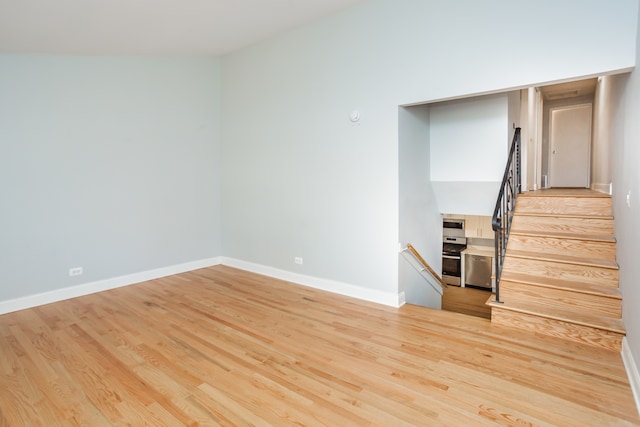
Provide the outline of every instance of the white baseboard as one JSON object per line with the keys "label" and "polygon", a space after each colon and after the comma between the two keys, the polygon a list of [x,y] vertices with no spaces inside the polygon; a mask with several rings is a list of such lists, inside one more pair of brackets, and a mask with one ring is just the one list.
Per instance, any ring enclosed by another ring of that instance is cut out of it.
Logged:
{"label": "white baseboard", "polygon": [[232,267],[275,278],[314,288],[367,301],[381,304],[393,307],[399,307],[405,304],[405,297],[404,292],[397,294],[369,289],[354,285],[345,283],[301,274],[253,263],[226,257],[222,257],[222,264]]}
{"label": "white baseboard", "polygon": [[0,314],[12,312],[90,294],[107,290],[130,285],[171,275],[217,265],[221,263],[221,257],[214,257],[156,269],[83,284],[38,294],[27,296],[5,301],[0,301]]}
{"label": "white baseboard", "polygon": [[398,305],[394,307],[400,307],[406,304],[406,295],[404,291],[403,291],[398,294]]}
{"label": "white baseboard", "polygon": [[397,294],[369,289],[341,282],[313,277],[226,257],[215,257],[141,272],[92,282],[4,301],[0,301],[0,314],[3,314],[103,291],[130,285],[171,275],[222,264],[279,279],[351,297],[395,307],[399,307],[405,304],[405,296],[404,292]]}
{"label": "white baseboard", "polygon": [[635,361],[630,347],[627,338],[623,338],[622,353],[622,357],[624,364],[629,380],[636,404],[636,408],[640,415],[640,374],[638,368],[638,366]]}
{"label": "white baseboard", "polygon": [[592,190],[607,194],[612,195],[612,185],[609,183],[605,184],[599,183],[594,183],[590,185]]}

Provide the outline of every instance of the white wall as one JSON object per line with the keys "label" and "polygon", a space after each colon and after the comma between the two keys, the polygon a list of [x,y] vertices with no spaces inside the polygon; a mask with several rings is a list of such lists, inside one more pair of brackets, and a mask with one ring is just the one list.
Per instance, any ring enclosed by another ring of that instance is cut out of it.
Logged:
{"label": "white wall", "polygon": [[[629,68],[634,65],[637,0],[583,2],[579,0],[523,2],[496,0],[477,1],[371,0],[336,15],[224,57],[223,62],[223,245],[226,256],[391,293],[398,291],[398,106],[471,94],[486,93]],[[362,111],[363,119],[356,126],[349,123],[348,113],[356,107]],[[545,31],[539,31],[539,27],[525,22],[545,22]],[[304,265],[294,264],[294,256],[304,256]],[[488,178],[502,174],[502,170],[488,172]]]}
{"label": "white wall", "polygon": [[522,91],[512,91],[507,94],[508,98],[508,112],[507,129],[508,137],[507,154],[511,143],[515,134],[515,128],[520,127],[521,125],[521,114],[525,114],[522,111]]}
{"label": "white wall", "polygon": [[492,215],[505,168],[511,142],[515,131],[514,126],[520,126],[520,90],[498,94],[431,104],[431,180],[441,213],[449,213],[473,215]]}
{"label": "white wall", "polygon": [[432,104],[430,129],[431,155],[430,159],[432,183],[441,213],[450,213],[476,215],[491,215],[505,168],[508,151],[510,114],[508,94],[499,94]]}
{"label": "white wall", "polygon": [[[2,205],[0,212],[0,302],[92,282],[220,255],[219,103],[220,99],[219,60],[18,55],[0,55],[0,182]],[[84,275],[69,278],[68,268],[82,266]]]}
{"label": "white wall", "polygon": [[[430,181],[430,140],[429,133],[430,127],[429,106],[399,107],[399,239],[403,248],[410,242],[434,270],[441,275],[442,253],[442,219]],[[438,282],[422,275],[416,271],[417,263],[413,262],[410,255],[405,253],[400,261],[399,268],[399,291],[405,293],[405,298],[408,303],[441,309],[442,298],[440,293],[435,290],[441,288]]]}
{"label": "white wall", "polygon": [[[637,259],[640,252],[640,170],[640,120],[640,71],[637,69],[629,75],[615,76],[610,79],[612,98],[613,135],[612,140],[613,150],[612,159],[614,214],[615,220],[617,247],[617,261],[620,267],[620,287],[623,297],[623,318],[627,333],[627,341],[636,364],[637,374],[640,362],[640,285],[640,264]],[[640,58],[640,30],[637,35],[636,55]],[[638,387],[636,398],[640,406],[640,389]],[[627,206],[627,194],[631,195]],[[634,386],[639,387],[640,383],[636,382]]]}
{"label": "white wall", "polygon": [[522,191],[531,191],[539,188],[538,180],[541,146],[538,142],[539,133],[541,136],[541,126],[538,122],[542,120],[542,103],[540,91],[535,88],[531,87],[521,91],[521,119],[522,165]]}
{"label": "white wall", "polygon": [[486,182],[470,182],[433,182],[432,185],[435,196],[438,202],[438,206],[442,213],[450,213],[466,215],[492,216],[494,210],[501,182],[496,181]]}
{"label": "white wall", "polygon": [[509,112],[508,98],[507,93],[461,100],[432,104],[431,109],[430,139],[431,143],[431,180],[436,181],[471,182],[476,181],[501,182],[507,157]]}
{"label": "white wall", "polygon": [[598,79],[593,104],[594,113],[593,116],[593,128],[590,184],[592,189],[604,192],[609,192],[611,180],[611,136],[613,131],[611,125],[613,108],[612,106],[610,82],[615,76],[603,76]]}

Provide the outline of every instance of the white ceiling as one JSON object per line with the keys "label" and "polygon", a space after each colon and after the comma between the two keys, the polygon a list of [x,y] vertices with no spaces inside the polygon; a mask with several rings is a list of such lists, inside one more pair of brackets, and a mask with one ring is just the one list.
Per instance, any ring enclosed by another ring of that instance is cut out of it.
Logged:
{"label": "white ceiling", "polygon": [[0,0],[0,53],[35,53],[101,55],[219,55],[228,53],[279,33],[284,32],[360,2],[364,0]]}

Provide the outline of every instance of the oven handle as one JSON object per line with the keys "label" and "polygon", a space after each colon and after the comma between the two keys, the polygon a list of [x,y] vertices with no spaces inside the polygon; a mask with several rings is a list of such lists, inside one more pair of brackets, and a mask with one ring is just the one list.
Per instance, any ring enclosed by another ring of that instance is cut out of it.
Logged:
{"label": "oven handle", "polygon": [[447,259],[461,259],[461,257],[459,256],[455,256],[443,255],[442,258]]}

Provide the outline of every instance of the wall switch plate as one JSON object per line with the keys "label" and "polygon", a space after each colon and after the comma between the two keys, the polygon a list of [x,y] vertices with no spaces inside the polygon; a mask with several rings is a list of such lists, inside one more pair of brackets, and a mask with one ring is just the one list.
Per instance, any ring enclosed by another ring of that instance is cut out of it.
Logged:
{"label": "wall switch plate", "polygon": [[295,257],[294,260],[295,263],[301,265],[303,264],[303,258],[301,257]]}
{"label": "wall switch plate", "polygon": [[73,268],[70,268],[69,271],[69,276],[78,276],[83,274],[83,268],[81,267],[77,267]]}

